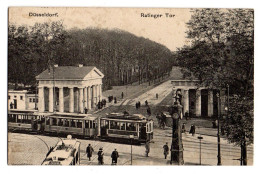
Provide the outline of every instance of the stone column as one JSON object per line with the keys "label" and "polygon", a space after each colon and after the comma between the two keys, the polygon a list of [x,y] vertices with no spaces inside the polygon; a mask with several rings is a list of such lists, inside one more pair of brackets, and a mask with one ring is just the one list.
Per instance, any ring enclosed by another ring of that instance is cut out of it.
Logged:
{"label": "stone column", "polygon": [[99,100],[102,101],[102,84],[100,84],[99,87]]}
{"label": "stone column", "polygon": [[208,116],[211,117],[213,116],[213,91],[212,90],[208,90]]}
{"label": "stone column", "polygon": [[54,105],[53,100],[53,87],[49,87],[49,112],[53,112],[53,103]]}
{"label": "stone column", "polygon": [[84,87],[84,100],[83,98],[84,102],[84,108],[85,108],[89,107],[87,105],[88,100],[87,97],[87,87]]}
{"label": "stone column", "polygon": [[184,113],[183,113],[184,115],[187,111],[189,114],[189,90],[184,90]]}
{"label": "stone column", "polygon": [[83,89],[81,86],[79,89],[79,112],[82,113],[83,113]]}
{"label": "stone column", "polygon": [[95,92],[94,88],[94,84],[91,89],[92,90],[91,93],[91,107],[94,108],[95,106],[93,105],[95,105],[94,101],[95,97],[94,93],[95,95],[94,90]]}
{"label": "stone column", "polygon": [[68,89],[70,90],[69,97],[69,112],[72,113],[74,112],[74,89],[75,88],[71,87]]}
{"label": "stone column", "polygon": [[198,89],[196,91],[196,116],[201,116],[201,91],[202,90]]}
{"label": "stone column", "polygon": [[89,109],[90,111],[92,102],[91,92],[91,88],[89,85],[87,88],[87,99],[88,97],[87,102],[87,109]]}
{"label": "stone column", "polygon": [[98,98],[99,94],[99,90],[98,85],[95,85],[95,89],[96,101],[96,105],[99,101],[99,96]]}
{"label": "stone column", "polygon": [[38,102],[39,104],[38,108],[39,112],[44,112],[45,111],[45,107],[44,94],[44,87],[38,87]]}
{"label": "stone column", "polygon": [[59,112],[64,112],[64,98],[63,87],[59,87]]}

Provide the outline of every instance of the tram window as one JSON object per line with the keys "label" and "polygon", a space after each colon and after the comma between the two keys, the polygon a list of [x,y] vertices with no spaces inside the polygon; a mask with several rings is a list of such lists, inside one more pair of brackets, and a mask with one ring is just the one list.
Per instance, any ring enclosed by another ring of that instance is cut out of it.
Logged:
{"label": "tram window", "polygon": [[22,120],[22,117],[23,116],[19,115],[17,117],[17,121],[19,124]]}
{"label": "tram window", "polygon": [[89,128],[89,121],[87,121],[89,120],[85,121],[85,127],[88,128]]}
{"label": "tram window", "polygon": [[120,123],[120,130],[125,130],[126,128],[126,124],[124,123]]}
{"label": "tram window", "polygon": [[89,128],[93,128],[93,121],[89,121]]}
{"label": "tram window", "polygon": [[97,122],[93,121],[93,128],[96,128],[96,123]]}
{"label": "tram window", "polygon": [[50,124],[50,120],[48,116],[46,119],[46,125],[49,125]]}
{"label": "tram window", "polygon": [[65,121],[63,122],[65,122],[64,126],[67,127],[69,127],[69,120],[65,119]]}
{"label": "tram window", "polygon": [[61,119],[57,119],[58,123],[58,126],[62,126],[63,124],[63,120]]}
{"label": "tram window", "polygon": [[52,125],[56,126],[57,124],[57,119],[56,118],[52,118]]}
{"label": "tram window", "polygon": [[75,121],[77,120],[71,120],[71,127],[76,127]]}
{"label": "tram window", "polygon": [[131,131],[136,131],[136,124],[132,123],[127,123],[126,128],[126,130]]}
{"label": "tram window", "polygon": [[77,124],[77,128],[82,128],[82,121],[78,121]]}
{"label": "tram window", "polygon": [[110,121],[110,129],[120,129],[119,123],[120,124],[119,122],[118,122]]}

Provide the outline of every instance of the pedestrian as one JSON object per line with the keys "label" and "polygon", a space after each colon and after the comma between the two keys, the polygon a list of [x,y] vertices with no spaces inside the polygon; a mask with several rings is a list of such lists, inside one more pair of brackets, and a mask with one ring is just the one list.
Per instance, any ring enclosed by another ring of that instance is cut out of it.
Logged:
{"label": "pedestrian", "polygon": [[146,99],[145,104],[145,106],[148,106],[148,101]]}
{"label": "pedestrian", "polygon": [[164,156],[166,160],[167,158],[168,153],[169,155],[169,149],[167,141],[166,143],[163,147],[164,151]]}
{"label": "pedestrian", "polygon": [[148,116],[151,116],[151,110],[149,106],[148,105],[147,112]]}
{"label": "pedestrian", "polygon": [[88,110],[85,106],[84,111],[84,113],[87,114],[88,112]]}
{"label": "pedestrian", "polygon": [[117,160],[119,156],[118,151],[117,153],[117,149],[114,149],[114,150],[111,155],[112,161],[112,165],[117,165]]}
{"label": "pedestrian", "polygon": [[193,137],[195,134],[195,128],[196,130],[195,125],[192,124],[190,130],[190,132],[188,133],[192,134]]}
{"label": "pedestrian", "polygon": [[115,96],[114,98],[114,102],[116,105],[117,101],[117,98]]}
{"label": "pedestrian", "polygon": [[13,109],[13,105],[14,105],[11,101],[10,105],[10,109]]}
{"label": "pedestrian", "polygon": [[121,96],[123,100],[124,97],[124,93],[122,91]]}
{"label": "pedestrian", "polygon": [[166,121],[166,116],[162,111],[161,115],[161,119],[162,123],[161,122],[162,128],[163,129],[165,129]]}
{"label": "pedestrian", "polygon": [[135,105],[137,110],[138,110],[138,103],[137,101]]}
{"label": "pedestrian", "polygon": [[158,93],[156,93],[156,98],[158,101]]}
{"label": "pedestrian", "polygon": [[138,102],[138,108],[142,107],[141,106],[141,102],[139,100]]}
{"label": "pedestrian", "polygon": [[186,131],[185,124],[184,122],[182,125],[182,133],[185,133],[186,135]]}
{"label": "pedestrian", "polygon": [[147,158],[150,151],[150,142],[148,140],[145,145],[145,150],[146,148],[145,154],[146,152],[146,156]]}
{"label": "pedestrian", "polygon": [[87,156],[89,159],[90,162],[91,160],[92,154],[94,151],[93,147],[91,145],[90,143],[86,149],[86,152]]}
{"label": "pedestrian", "polygon": [[97,156],[98,154],[98,163],[99,165],[103,165],[104,164],[103,160],[104,152],[103,154],[103,150],[102,146],[99,150]]}

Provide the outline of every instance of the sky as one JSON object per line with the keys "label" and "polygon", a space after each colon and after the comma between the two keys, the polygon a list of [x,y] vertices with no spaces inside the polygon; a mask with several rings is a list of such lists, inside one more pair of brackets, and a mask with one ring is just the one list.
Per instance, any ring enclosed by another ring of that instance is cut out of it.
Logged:
{"label": "sky", "polygon": [[[115,29],[115,28],[127,31],[140,37],[144,37],[164,45],[172,51],[174,51],[179,48],[188,43],[185,31],[187,31],[186,24],[189,20],[191,16],[190,9],[172,8],[105,8],[61,7],[44,8],[36,7],[9,7],[9,23],[13,23],[19,25],[26,25],[31,26],[38,22],[40,23],[62,20],[64,25],[67,29],[78,28],[96,27],[106,29]],[[30,16],[30,14],[41,14],[45,13],[54,14],[51,18],[46,16],[42,17]],[[152,17],[151,14],[161,16],[156,18]],[[151,17],[142,17],[143,16],[149,16]],[[168,13],[168,18],[166,14],[166,13]]]}

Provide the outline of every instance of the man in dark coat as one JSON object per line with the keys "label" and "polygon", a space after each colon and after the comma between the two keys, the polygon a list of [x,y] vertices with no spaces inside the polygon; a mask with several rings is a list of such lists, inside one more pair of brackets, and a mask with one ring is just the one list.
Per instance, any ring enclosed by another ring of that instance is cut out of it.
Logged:
{"label": "man in dark coat", "polygon": [[103,165],[104,164],[103,159],[104,153],[103,152],[103,148],[100,148],[97,155],[98,155],[98,159],[99,165]]}
{"label": "man in dark coat", "polygon": [[146,156],[147,158],[150,151],[150,142],[148,140],[145,145],[145,150],[146,148],[145,154],[146,152]]}
{"label": "man in dark coat", "polygon": [[188,133],[192,134],[193,137],[195,134],[195,128],[196,130],[195,125],[191,125],[190,132]]}
{"label": "man in dark coat", "polygon": [[148,116],[151,116],[151,110],[149,106],[148,105],[147,112]]}
{"label": "man in dark coat", "polygon": [[167,159],[167,155],[169,154],[169,149],[167,141],[166,144],[163,146],[165,159]]}
{"label": "man in dark coat", "polygon": [[90,143],[86,149],[86,151],[87,157],[89,158],[89,162],[91,160],[92,154],[94,151],[93,147],[91,145]]}
{"label": "man in dark coat", "polygon": [[119,155],[116,149],[112,152],[111,156],[112,160],[112,164],[116,165],[117,163],[117,159],[119,156]]}

